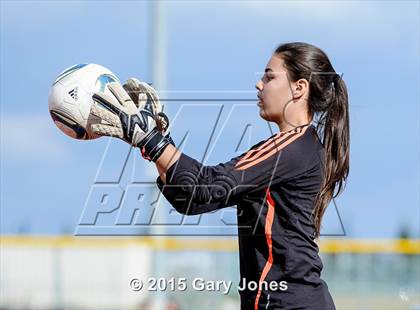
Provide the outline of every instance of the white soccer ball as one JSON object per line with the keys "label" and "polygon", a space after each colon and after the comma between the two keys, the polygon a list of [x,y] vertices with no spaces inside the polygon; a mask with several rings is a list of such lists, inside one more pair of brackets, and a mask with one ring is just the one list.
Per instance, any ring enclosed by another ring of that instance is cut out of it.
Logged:
{"label": "white soccer ball", "polygon": [[55,80],[50,90],[48,101],[50,114],[54,122],[60,130],[70,137],[77,139],[94,139],[99,137],[91,132],[89,124],[89,117],[93,101],[92,96],[94,92],[103,92],[109,95],[112,95],[106,85],[111,82],[119,82],[118,78],[108,69],[100,65],[94,64],[77,64],[63,71]]}

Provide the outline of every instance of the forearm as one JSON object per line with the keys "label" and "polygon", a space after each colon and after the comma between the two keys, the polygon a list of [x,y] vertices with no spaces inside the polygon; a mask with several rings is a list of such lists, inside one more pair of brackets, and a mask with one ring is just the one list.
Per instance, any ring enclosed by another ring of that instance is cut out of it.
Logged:
{"label": "forearm", "polygon": [[155,162],[157,168],[160,176],[156,181],[159,188],[165,197],[177,211],[183,214],[192,215],[209,212],[236,204],[233,190],[237,184],[236,180],[230,176],[231,164],[220,164],[216,166],[204,166],[196,160],[177,150],[173,145],[168,145],[163,152]]}
{"label": "forearm", "polygon": [[155,163],[159,174],[162,181],[166,184],[166,173],[169,168],[180,158],[181,154],[181,153],[177,148],[172,145],[168,145],[163,152],[156,161]]}

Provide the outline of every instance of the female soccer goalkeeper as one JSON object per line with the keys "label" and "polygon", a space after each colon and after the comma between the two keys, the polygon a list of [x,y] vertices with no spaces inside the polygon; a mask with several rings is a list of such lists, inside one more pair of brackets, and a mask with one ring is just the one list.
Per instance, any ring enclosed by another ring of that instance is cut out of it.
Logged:
{"label": "female soccer goalkeeper", "polygon": [[[322,216],[330,201],[341,192],[349,171],[349,130],[348,97],[345,83],[335,71],[326,54],[315,46],[304,43],[289,43],[278,46],[267,65],[263,78],[256,85],[258,92],[260,115],[264,120],[275,122],[279,128],[278,133],[258,143],[239,156],[215,166],[205,166],[176,149],[168,134],[163,134],[157,123],[165,123],[165,116],[158,108],[157,97],[153,89],[145,84],[131,79],[123,88],[111,85],[110,89],[118,100],[99,94],[93,95],[96,102],[116,114],[104,116],[104,111],[95,113],[113,125],[96,124],[92,127],[98,134],[117,136],[134,145],[140,147],[143,157],[154,161],[159,172],[157,183],[161,191],[174,208],[183,214],[194,215],[233,205],[237,205],[241,281],[240,286],[246,288],[240,291],[242,309],[336,309],[326,283],[319,277],[323,267],[315,240],[320,234]],[[286,281],[287,290],[273,289],[265,283]],[[255,289],[248,288],[246,282],[252,281],[261,284]]]}

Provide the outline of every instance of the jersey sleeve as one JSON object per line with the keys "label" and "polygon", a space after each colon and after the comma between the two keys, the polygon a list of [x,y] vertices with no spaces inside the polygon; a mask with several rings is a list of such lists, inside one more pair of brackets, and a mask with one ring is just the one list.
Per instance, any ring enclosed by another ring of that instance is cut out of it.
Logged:
{"label": "jersey sleeve", "polygon": [[222,208],[235,205],[248,193],[261,190],[273,184],[287,180],[302,172],[302,163],[292,143],[303,133],[298,133],[285,135],[278,134],[253,146],[250,150],[226,162],[213,166],[206,166],[182,152],[178,161],[169,168],[166,174],[167,183],[164,185],[158,176],[157,185],[165,197],[177,211],[183,214],[194,215],[212,211]]}

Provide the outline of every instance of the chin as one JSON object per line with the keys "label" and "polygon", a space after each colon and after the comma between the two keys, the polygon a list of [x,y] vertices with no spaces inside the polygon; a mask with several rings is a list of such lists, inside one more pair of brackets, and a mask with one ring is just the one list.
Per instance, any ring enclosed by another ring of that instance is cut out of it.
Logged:
{"label": "chin", "polygon": [[266,115],[264,111],[264,110],[261,109],[259,112],[260,117],[265,120],[266,120]]}
{"label": "chin", "polygon": [[269,117],[271,116],[267,114],[265,110],[261,109],[259,112],[260,117],[265,120],[268,121],[273,121],[272,117]]}

